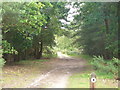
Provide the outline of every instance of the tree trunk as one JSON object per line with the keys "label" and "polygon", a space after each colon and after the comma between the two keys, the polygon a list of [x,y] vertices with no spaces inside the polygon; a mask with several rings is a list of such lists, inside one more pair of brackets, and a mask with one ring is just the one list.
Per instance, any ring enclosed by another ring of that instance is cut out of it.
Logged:
{"label": "tree trunk", "polygon": [[[108,11],[107,11],[105,6],[103,7],[105,7],[103,12],[104,12],[105,19],[104,20],[105,25],[106,29],[105,34],[105,39],[107,39],[107,35],[109,34],[109,22],[108,18],[109,14],[108,16]],[[111,55],[110,57],[110,51],[108,49],[105,49],[104,53],[105,51],[104,56],[105,59],[110,59]],[[106,44],[105,47],[106,48]],[[106,43],[106,40],[105,41]]]}
{"label": "tree trunk", "polygon": [[42,57],[43,47],[43,42],[41,40],[41,45],[39,55],[40,53],[40,59]]}
{"label": "tree trunk", "polygon": [[35,47],[35,59],[39,59],[39,47]]}
{"label": "tree trunk", "polygon": [[109,32],[109,26],[108,19],[106,17],[104,20],[106,28],[106,34],[110,33]]}
{"label": "tree trunk", "polygon": [[[118,11],[117,9],[118,13],[118,34],[120,34],[120,2],[118,2]],[[120,37],[118,35],[118,59],[120,59]]]}
{"label": "tree trunk", "polygon": [[40,59],[42,57],[43,47],[43,42],[41,40],[40,49],[37,55],[37,59]]}

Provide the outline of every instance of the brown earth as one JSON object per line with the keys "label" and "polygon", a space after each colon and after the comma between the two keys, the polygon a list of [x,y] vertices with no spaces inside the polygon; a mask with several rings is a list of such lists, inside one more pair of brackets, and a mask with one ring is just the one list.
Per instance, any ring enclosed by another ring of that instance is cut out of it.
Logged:
{"label": "brown earth", "polygon": [[8,65],[3,68],[3,82],[2,87],[5,88],[64,88],[66,87],[69,76],[73,74],[74,73],[79,73],[90,69],[90,66],[87,65],[85,60],[79,59],[81,58],[76,58],[70,57],[59,52],[58,53],[59,58],[55,59],[51,59],[47,61],[43,62],[38,62],[37,60],[33,61],[30,62],[32,63],[17,64],[8,66]]}
{"label": "brown earth", "polygon": [[43,77],[38,77],[35,81],[31,83],[28,87],[33,88],[45,88],[43,87],[52,88],[65,88],[67,83],[67,80],[71,74],[75,73],[79,73],[86,70],[86,69],[88,70],[86,63],[84,60],[76,58],[60,58],[62,59],[58,59],[56,64],[55,62],[53,63],[51,63],[51,65],[53,68],[46,73],[41,76]]}

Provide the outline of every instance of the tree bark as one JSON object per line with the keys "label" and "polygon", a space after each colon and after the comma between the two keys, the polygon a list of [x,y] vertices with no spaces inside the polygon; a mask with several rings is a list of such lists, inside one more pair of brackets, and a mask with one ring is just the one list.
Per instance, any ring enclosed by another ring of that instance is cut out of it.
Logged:
{"label": "tree bark", "polygon": [[42,57],[43,47],[43,42],[41,40],[40,49],[37,55],[37,59],[40,59]]}
{"label": "tree bark", "polygon": [[106,17],[104,20],[106,28],[106,34],[110,33],[109,32],[109,26],[108,19]]}
{"label": "tree bark", "polygon": [[43,42],[41,40],[40,52],[39,51],[40,57],[41,58],[42,57],[43,47]]}
{"label": "tree bark", "polygon": [[[108,10],[106,9],[106,6],[104,6],[104,9],[103,12],[104,12],[104,16],[106,17],[104,18],[104,24],[105,24],[106,31],[105,31],[105,39],[107,39],[107,35],[109,34],[109,19],[108,18],[109,15],[108,15]],[[105,53],[104,53],[105,54],[104,57],[105,59],[112,59],[110,57],[112,57],[110,56],[110,51],[108,49],[105,49],[105,51],[104,51]],[[106,44],[105,47],[106,47]],[[106,41],[106,40],[105,40]]]}
{"label": "tree bark", "polygon": [[[118,13],[118,33],[119,35],[120,33],[120,2],[118,2],[118,9],[117,7],[118,11],[117,9]],[[118,34],[118,58],[119,60],[120,58],[120,38]]]}

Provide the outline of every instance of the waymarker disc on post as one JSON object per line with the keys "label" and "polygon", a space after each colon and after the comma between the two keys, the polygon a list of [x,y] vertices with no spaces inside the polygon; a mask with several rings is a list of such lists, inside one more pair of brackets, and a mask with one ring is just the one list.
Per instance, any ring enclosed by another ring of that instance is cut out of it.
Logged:
{"label": "waymarker disc on post", "polygon": [[97,81],[95,77],[92,77],[91,80],[92,83],[95,83]]}

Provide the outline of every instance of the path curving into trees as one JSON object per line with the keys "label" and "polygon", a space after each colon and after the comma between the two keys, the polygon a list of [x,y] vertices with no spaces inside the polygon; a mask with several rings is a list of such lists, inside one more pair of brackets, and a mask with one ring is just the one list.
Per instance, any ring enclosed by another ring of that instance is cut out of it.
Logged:
{"label": "path curving into trees", "polygon": [[54,68],[50,70],[50,71],[35,79],[34,82],[33,82],[26,87],[30,88],[66,88],[67,86],[68,79],[71,74],[75,73],[79,73],[86,70],[85,66],[86,67],[87,67],[86,62],[84,60],[77,58],[70,57],[66,55],[59,52],[58,51],[58,56],[60,56],[60,58],[58,58],[58,62],[53,64],[52,63],[52,67],[54,67]]}

